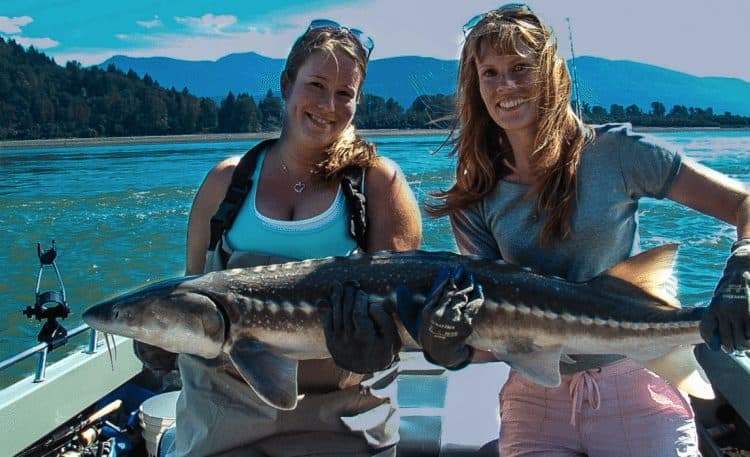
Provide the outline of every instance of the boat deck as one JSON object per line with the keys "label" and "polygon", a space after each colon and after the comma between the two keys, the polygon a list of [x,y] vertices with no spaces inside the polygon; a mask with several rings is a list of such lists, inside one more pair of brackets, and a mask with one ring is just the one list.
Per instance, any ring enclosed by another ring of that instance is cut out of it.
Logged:
{"label": "boat deck", "polygon": [[[505,363],[475,364],[456,372],[450,372],[426,362],[419,352],[403,353],[398,380],[401,423],[398,456],[436,456],[449,457],[497,455],[497,439],[500,427],[498,412],[498,394],[508,376],[509,368]],[[32,376],[0,391],[0,447],[5,455],[15,455],[56,430],[65,429],[71,419],[86,411],[91,414],[92,408],[119,387],[133,380],[141,371],[141,365],[133,353],[131,340],[115,336],[117,357],[113,367],[103,341],[98,342],[95,353],[80,350],[49,366],[44,382],[35,382]],[[697,350],[698,359],[707,371],[718,396],[716,401],[693,400],[696,415],[704,456],[711,457],[750,455],[750,357],[710,351],[702,344]],[[138,405],[130,401],[130,409]]]}

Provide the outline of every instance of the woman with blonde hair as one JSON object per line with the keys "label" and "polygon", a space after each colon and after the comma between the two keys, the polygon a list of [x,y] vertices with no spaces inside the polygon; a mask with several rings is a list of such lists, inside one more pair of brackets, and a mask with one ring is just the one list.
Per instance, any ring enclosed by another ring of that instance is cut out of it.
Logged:
{"label": "woman with blonde hair", "polygon": [[[280,138],[260,143],[244,156],[225,159],[208,173],[194,200],[188,224],[186,274],[337,255],[347,255],[359,249],[364,251],[416,249],[421,243],[421,217],[413,195],[397,165],[378,155],[375,146],[356,135],[352,124],[374,42],[364,34],[329,20],[315,20],[292,47],[280,80],[286,110]],[[264,403],[222,357],[213,360],[182,354],[177,359],[183,387],[177,405],[176,429],[164,446],[169,456],[268,456],[341,455],[351,456],[394,455],[398,428],[395,399],[387,389],[376,395],[369,387],[377,379],[367,374],[393,368],[401,345],[392,316],[350,283],[334,288],[323,318],[327,346],[334,359],[300,361],[297,380],[302,397],[293,411],[278,410]],[[391,374],[377,383],[384,385],[394,378]],[[148,349],[139,351],[143,359],[148,359]]]}
{"label": "woman with blonde hair", "polygon": [[[464,26],[465,40],[461,54],[457,98],[460,123],[453,152],[458,155],[455,185],[438,195],[431,214],[448,215],[461,253],[502,260],[577,282],[586,281],[640,251],[637,211],[641,197],[667,198],[737,226],[738,237],[701,328],[703,338],[719,342],[728,350],[746,347],[750,332],[748,285],[750,262],[750,197],[742,185],[683,156],[679,151],[646,135],[634,133],[628,124],[584,125],[571,108],[571,80],[564,60],[558,55],[555,35],[526,4],[509,4],[475,17]],[[532,383],[513,370],[500,395],[500,454],[504,456],[554,455],[629,456],[699,455],[691,404],[677,389],[636,363],[620,356],[578,355],[560,366],[564,378],[559,388],[548,388]],[[419,337],[429,359],[453,369],[474,361],[494,359],[490,354],[477,354],[464,343],[471,332],[470,322],[478,307],[474,303],[448,327],[441,312],[426,312]],[[437,335],[428,328],[443,329]]]}

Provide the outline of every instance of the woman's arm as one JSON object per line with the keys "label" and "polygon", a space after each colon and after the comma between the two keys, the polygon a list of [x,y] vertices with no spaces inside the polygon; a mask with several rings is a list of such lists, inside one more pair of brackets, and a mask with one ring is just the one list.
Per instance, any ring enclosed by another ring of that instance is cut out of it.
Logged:
{"label": "woman's arm", "polygon": [[186,275],[203,273],[205,265],[206,255],[210,240],[210,220],[216,212],[224,198],[232,178],[233,173],[241,157],[232,157],[221,162],[209,172],[197,193],[192,205],[188,224],[187,237]]}
{"label": "woman's arm", "polygon": [[422,224],[421,215],[415,197],[398,165],[389,159],[380,157],[376,165],[368,169],[365,179],[365,192],[367,199],[368,231],[367,252],[375,252],[381,250],[388,250],[401,251],[420,248],[422,240]]}
{"label": "woman's arm", "polygon": [[698,211],[736,226],[738,238],[745,238],[750,237],[750,193],[742,184],[718,172],[693,161],[685,159],[668,195],[668,198]]}
{"label": "woman's arm", "polygon": [[750,341],[750,197],[747,190],[739,183],[715,171],[692,162],[685,162],[677,176],[669,195],[670,198],[705,214],[710,215],[736,226],[739,241],[734,243],[723,274],[716,287],[708,310],[702,318],[700,327],[701,335],[713,350],[717,350],[721,346],[728,351],[748,349]]}

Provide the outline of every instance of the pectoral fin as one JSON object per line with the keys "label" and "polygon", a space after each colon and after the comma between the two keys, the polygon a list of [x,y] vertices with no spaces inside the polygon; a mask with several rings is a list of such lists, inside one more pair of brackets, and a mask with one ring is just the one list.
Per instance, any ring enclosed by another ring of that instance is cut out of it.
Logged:
{"label": "pectoral fin", "polygon": [[512,367],[528,379],[538,384],[548,387],[556,387],[560,385],[561,381],[559,366],[562,353],[562,346],[554,346],[539,349],[529,352],[519,352],[502,354],[496,353],[497,358],[506,362]]}
{"label": "pectoral fin", "polygon": [[693,345],[687,345],[685,346],[679,346],[670,352],[658,358],[645,361],[638,360],[642,365],[670,383],[682,391],[687,393],[695,397],[705,399],[714,399],[715,395],[707,376],[703,369],[698,363],[693,352]]}
{"label": "pectoral fin", "polygon": [[236,369],[259,397],[272,407],[282,410],[291,410],[297,407],[298,394],[297,377],[298,361],[275,354],[264,344],[252,339],[243,339],[236,342],[229,352],[229,356]]}

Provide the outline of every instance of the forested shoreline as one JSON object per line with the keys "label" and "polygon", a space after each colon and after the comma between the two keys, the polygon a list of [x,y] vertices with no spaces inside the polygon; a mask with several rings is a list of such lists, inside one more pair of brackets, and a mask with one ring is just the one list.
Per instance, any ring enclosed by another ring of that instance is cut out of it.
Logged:
{"label": "forested shoreline", "polygon": [[[218,102],[210,98],[193,96],[187,89],[163,88],[147,74],[141,77],[131,70],[125,73],[110,65],[106,70],[95,67],[85,68],[75,62],[69,62],[63,67],[32,47],[25,49],[17,43],[0,39],[0,140],[143,136],[262,132],[280,130],[283,113],[283,100],[269,89],[266,95],[258,100],[246,93],[234,94],[230,92]],[[418,96],[406,109],[393,99],[364,93],[354,123],[361,129],[442,129],[452,127],[455,107],[453,95],[436,94]],[[668,108],[658,101],[653,101],[648,112],[635,105],[602,107],[583,104],[580,109],[583,119],[589,123],[630,122],[635,126],[750,128],[750,117],[727,113],[714,113],[711,107],[698,108],[678,105]]]}

